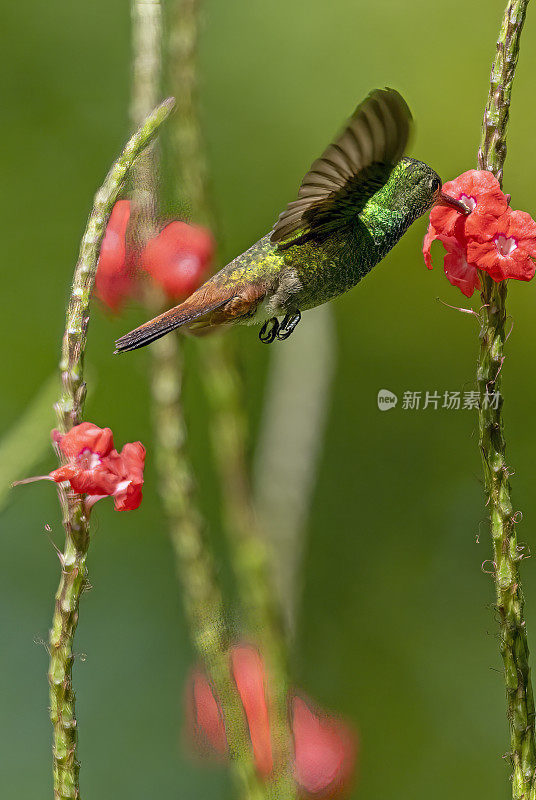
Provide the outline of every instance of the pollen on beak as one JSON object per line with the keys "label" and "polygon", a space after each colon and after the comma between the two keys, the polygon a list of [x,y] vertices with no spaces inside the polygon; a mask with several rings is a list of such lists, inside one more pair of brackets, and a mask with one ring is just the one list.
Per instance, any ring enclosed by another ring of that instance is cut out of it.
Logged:
{"label": "pollen on beak", "polygon": [[471,209],[461,201],[451,197],[447,195],[441,190],[438,195],[438,199],[435,205],[441,205],[450,207],[467,216],[471,211]]}

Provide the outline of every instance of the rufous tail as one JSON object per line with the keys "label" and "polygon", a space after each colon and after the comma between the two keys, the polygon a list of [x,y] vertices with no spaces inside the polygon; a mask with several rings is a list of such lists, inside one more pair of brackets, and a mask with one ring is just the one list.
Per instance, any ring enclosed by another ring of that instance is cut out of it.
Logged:
{"label": "rufous tail", "polygon": [[241,316],[246,316],[252,313],[264,295],[264,290],[248,287],[223,287],[209,281],[181,304],[167,311],[118,339],[115,343],[117,353],[137,349],[145,346],[175,329],[189,329],[192,324],[194,328],[199,326],[200,333],[219,326],[236,321]]}

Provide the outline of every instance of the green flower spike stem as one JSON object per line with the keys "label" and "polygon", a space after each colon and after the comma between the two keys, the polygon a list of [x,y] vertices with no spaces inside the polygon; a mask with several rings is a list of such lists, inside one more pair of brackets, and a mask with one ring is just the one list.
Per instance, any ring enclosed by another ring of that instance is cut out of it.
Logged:
{"label": "green flower spike stem", "polygon": [[[154,343],[151,349],[151,380],[152,410],[155,434],[155,455],[161,499],[168,519],[171,539],[176,557],[177,568],[182,584],[186,611],[194,643],[219,698],[226,728],[232,767],[243,795],[250,800],[257,800],[262,797],[254,766],[244,721],[235,686],[231,679],[228,657],[229,640],[222,598],[216,581],[213,561],[205,539],[203,521],[196,503],[194,477],[186,450],[186,428],[183,417],[181,398],[182,367],[178,340],[174,337],[166,337]],[[135,127],[154,103],[160,89],[162,38],[162,10],[159,0],[133,0],[131,9],[133,49],[133,70],[131,116]],[[135,219],[130,233],[134,244],[141,248],[157,231],[157,218],[159,202],[159,155],[155,145],[144,152],[132,171],[132,178]],[[161,313],[165,297],[156,287],[147,287],[144,300],[154,313]]]}
{"label": "green flower spike stem", "polygon": [[224,349],[217,346],[208,346],[203,353],[204,377],[211,409],[211,436],[224,502],[224,513],[241,601],[245,612],[247,629],[259,646],[265,661],[270,678],[269,689],[271,697],[270,722],[274,760],[274,774],[267,787],[267,795],[278,800],[295,797],[296,791],[292,773],[291,746],[288,724],[288,683],[285,645],[280,617],[280,609],[274,589],[269,579],[269,565],[266,548],[254,513],[245,456],[246,450],[246,422],[241,399],[241,382],[234,364]]}
{"label": "green flower spike stem", "polygon": [[[207,394],[211,407],[211,435],[221,484],[226,526],[229,536],[230,548],[249,631],[259,645],[270,676],[270,724],[274,754],[274,776],[266,785],[267,796],[285,800],[295,797],[290,734],[288,728],[286,653],[275,593],[269,579],[269,566],[265,547],[256,523],[245,455],[246,428],[241,396],[241,382],[231,354],[229,337],[216,336],[203,339],[198,348]],[[176,0],[171,42],[171,81],[177,100],[178,114],[173,128],[174,144],[183,189],[197,219],[211,227],[214,232],[217,228],[208,186],[208,172],[196,103],[197,75],[196,53],[199,36],[200,0]]]}
{"label": "green flower spike stem", "polygon": [[[155,106],[160,95],[162,26],[162,12],[160,0],[132,0],[131,9],[132,51],[132,82],[131,115],[133,129],[137,129],[150,110]],[[128,232],[130,242],[137,250],[141,250],[149,239],[157,233],[156,226],[158,211],[158,175],[159,157],[157,143],[153,142],[138,158],[131,173],[132,194],[133,206]]]}
{"label": "green flower spike stem", "polygon": [[159,489],[170,528],[171,539],[183,588],[186,611],[195,646],[202,659],[221,706],[226,730],[232,769],[245,798],[258,800],[264,796],[256,774],[245,724],[235,685],[230,678],[228,651],[230,643],[223,601],[216,581],[213,561],[205,540],[203,520],[197,508],[193,473],[186,451],[186,434],[181,405],[181,366],[179,344],[176,337],[166,336],[153,344],[152,379],[153,416],[156,439],[156,465],[159,476]]}
{"label": "green flower spike stem", "polygon": [[[517,544],[514,513],[510,493],[502,411],[503,398],[500,394],[500,378],[504,357],[507,281],[496,283],[486,274],[481,271],[483,312],[483,321],[480,333],[481,344],[477,368],[477,377],[480,394],[479,423],[479,441],[483,463],[484,483],[490,517],[494,557],[494,576],[500,624],[500,649],[503,660],[507,702],[507,714],[510,730],[510,754],[513,766],[512,793],[514,800],[534,800],[536,767],[535,712],[530,673],[526,625],[523,613],[523,597],[519,573],[519,563],[523,556]],[[510,0],[506,9],[497,45],[497,53],[492,67],[490,92],[484,113],[481,144],[478,155],[478,167],[494,173],[501,183],[506,151],[506,136],[512,84],[519,53],[520,37],[529,0]],[[498,404],[484,400],[491,395],[499,396]]]}
{"label": "green flower spike stem", "polygon": [[[87,581],[86,559],[90,540],[89,522],[82,496],[60,487],[59,492],[66,538],[64,551],[60,556],[62,570],[56,598],[49,644],[50,662],[48,675],[50,691],[50,716],[53,727],[53,763],[54,797],[58,800],[79,798],[79,763],[77,759],[77,723],[75,713],[75,695],[72,687],[73,639],[78,621],[79,600]],[[130,140],[108,174],[102,186],[95,196],[94,205],[82,240],[68,307],[60,364],[62,391],[56,407],[59,432],[65,433],[81,422],[86,389],[83,377],[83,365],[89,319],[90,302],[101,243],[109,216],[127,174],[136,158],[153,139],[173,108],[175,102],[170,98],[156,108]]]}

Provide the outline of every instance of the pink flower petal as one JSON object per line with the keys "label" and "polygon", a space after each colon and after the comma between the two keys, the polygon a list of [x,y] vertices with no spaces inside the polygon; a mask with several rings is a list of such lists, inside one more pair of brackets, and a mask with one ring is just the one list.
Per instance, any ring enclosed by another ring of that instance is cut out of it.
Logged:
{"label": "pink flower petal", "polygon": [[292,728],[294,740],[296,781],[302,792],[316,798],[332,798],[346,794],[350,787],[355,766],[356,752],[356,739],[344,724],[332,717],[321,712],[314,712],[301,697],[295,696],[292,702]]}
{"label": "pink flower petal", "polygon": [[113,435],[110,428],[100,428],[92,423],[88,422],[83,422],[78,425],[73,427],[67,434],[63,435],[56,430],[52,430],[52,438],[58,445],[65,456],[69,458],[74,458],[80,455],[86,450],[104,456],[108,455],[113,448]]}
{"label": "pink flower petal", "polygon": [[266,693],[264,665],[259,653],[254,647],[246,645],[237,645],[231,649],[231,660],[234,679],[244,708],[257,770],[262,777],[267,778],[273,772],[273,759],[267,698]]}
{"label": "pink flower petal", "polygon": [[426,234],[423,241],[423,253],[425,264],[428,269],[432,269],[431,246],[434,241],[439,238],[434,228],[431,223],[430,223]]}
{"label": "pink flower petal", "polygon": [[196,669],[192,673],[187,684],[186,706],[188,722],[188,734],[192,739],[195,746],[202,755],[207,756],[214,753],[224,757],[228,752],[228,748],[224,723],[221,710],[217,702],[207,677],[201,670]]}
{"label": "pink flower petal", "polygon": [[[519,246],[529,255],[536,257],[536,223],[527,212],[519,211],[511,211],[509,215],[505,215],[504,236],[515,238]],[[501,227],[502,218],[499,222],[499,227]]]}
{"label": "pink flower petal", "polygon": [[475,289],[480,289],[480,282],[476,267],[469,263],[463,248],[458,245],[451,242],[448,247],[447,253],[444,259],[444,270],[447,278],[451,284],[459,288],[466,297],[471,297]]}
{"label": "pink flower petal", "polygon": [[105,235],[101,247],[97,271],[95,279],[95,293],[103,303],[109,307],[112,311],[117,312],[123,304],[126,298],[132,294],[134,285],[133,277],[131,273],[127,251],[126,236],[131,211],[130,200],[120,200],[115,204],[109,219]]}

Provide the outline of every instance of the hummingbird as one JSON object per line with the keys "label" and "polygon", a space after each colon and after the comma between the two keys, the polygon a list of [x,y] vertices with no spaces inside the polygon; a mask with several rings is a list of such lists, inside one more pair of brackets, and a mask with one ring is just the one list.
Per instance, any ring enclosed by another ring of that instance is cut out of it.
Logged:
{"label": "hummingbird", "polygon": [[300,321],[302,312],[327,302],[352,288],[386,256],[414,221],[438,204],[452,206],[464,215],[470,211],[463,203],[444,194],[439,175],[424,162],[404,156],[412,128],[412,115],[406,102],[396,90],[386,88],[372,91],[351,116],[342,132],[312,165],[302,181],[296,199],[289,203],[270,232],[220,270],[183,302],[118,339],[115,352],[132,350],[146,345],[175,329],[199,335],[235,324],[261,324],[259,338],[266,343],[288,338]]}

